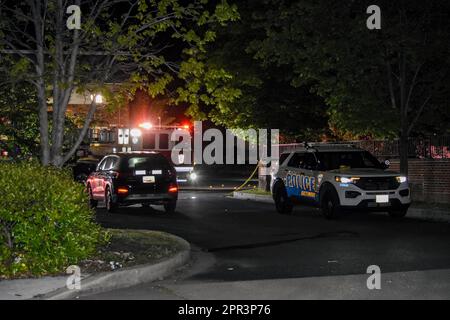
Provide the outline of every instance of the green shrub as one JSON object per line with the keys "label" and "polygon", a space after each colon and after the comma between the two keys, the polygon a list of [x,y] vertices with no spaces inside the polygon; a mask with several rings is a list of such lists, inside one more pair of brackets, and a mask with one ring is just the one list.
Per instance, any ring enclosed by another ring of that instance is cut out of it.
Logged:
{"label": "green shrub", "polygon": [[93,211],[89,208],[87,196],[83,186],[73,181],[69,171],[48,167],[44,167],[34,163],[0,163],[0,275],[4,277],[58,273],[65,270],[67,266],[77,263],[95,253],[99,245],[105,244],[108,240],[108,234],[101,229],[93,220]]}

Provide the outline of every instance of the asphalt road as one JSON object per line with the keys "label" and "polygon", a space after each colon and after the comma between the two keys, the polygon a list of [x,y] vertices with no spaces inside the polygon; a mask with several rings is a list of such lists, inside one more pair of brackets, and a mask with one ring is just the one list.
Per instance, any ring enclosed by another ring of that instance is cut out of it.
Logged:
{"label": "asphalt road", "polygon": [[[158,207],[147,209],[138,206],[119,209],[117,213],[109,214],[103,209],[98,209],[98,220],[104,227],[161,230],[183,237],[193,245],[193,262],[189,267],[166,280],[82,298],[93,299],[215,299],[340,298],[450,298],[450,224],[429,222],[411,219],[395,220],[384,214],[349,213],[337,220],[325,220],[315,208],[297,206],[292,215],[280,215],[275,212],[273,205],[229,198],[226,193],[210,192],[181,192],[177,212],[173,214],[166,214]],[[379,266],[382,273],[382,290],[367,290],[367,268],[370,264]]]}

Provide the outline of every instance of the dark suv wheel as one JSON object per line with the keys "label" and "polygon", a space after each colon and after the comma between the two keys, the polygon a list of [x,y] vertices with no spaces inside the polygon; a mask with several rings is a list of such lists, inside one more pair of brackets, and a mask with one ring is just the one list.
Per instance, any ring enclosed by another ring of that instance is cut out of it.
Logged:
{"label": "dark suv wheel", "polygon": [[177,201],[178,200],[170,200],[170,201],[164,204],[164,208],[166,212],[167,213],[171,213],[175,212]]}
{"label": "dark suv wheel", "polygon": [[111,188],[107,188],[105,195],[105,203],[107,211],[112,213],[113,211],[114,213],[117,208],[117,204],[114,202],[111,190],[109,189]]}
{"label": "dark suv wheel", "polygon": [[91,208],[96,208],[98,204],[98,201],[93,198],[93,193],[90,185],[88,185],[87,188],[87,190],[89,198],[89,204]]}
{"label": "dark suv wheel", "polygon": [[274,199],[277,212],[281,214],[287,214],[291,213],[293,209],[293,205],[287,194],[286,190],[283,184],[279,182],[274,187]]}

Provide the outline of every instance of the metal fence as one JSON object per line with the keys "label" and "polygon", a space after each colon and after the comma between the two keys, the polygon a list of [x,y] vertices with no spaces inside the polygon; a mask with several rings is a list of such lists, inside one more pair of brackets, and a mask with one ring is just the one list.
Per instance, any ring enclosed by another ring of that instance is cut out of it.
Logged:
{"label": "metal fence", "polygon": [[[408,156],[411,158],[426,159],[450,159],[450,136],[431,136],[433,137],[419,138],[410,138],[408,142]],[[348,141],[338,142],[341,143],[350,143],[368,151],[380,158],[399,158],[400,144],[399,139],[393,140],[366,140]],[[304,146],[302,143],[296,143],[294,144],[285,144],[280,145],[280,153],[285,152],[293,151]]]}

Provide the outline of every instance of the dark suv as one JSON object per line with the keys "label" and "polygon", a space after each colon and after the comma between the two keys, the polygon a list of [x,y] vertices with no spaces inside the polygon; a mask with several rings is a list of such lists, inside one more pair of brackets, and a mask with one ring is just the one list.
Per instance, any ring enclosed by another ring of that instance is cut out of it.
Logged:
{"label": "dark suv", "polygon": [[120,153],[108,155],[103,158],[98,165],[96,171],[90,174],[86,182],[87,190],[89,194],[91,206],[96,207],[99,200],[105,202],[108,211],[112,212],[120,205],[129,205],[139,203],[146,207],[150,206],[150,204],[164,205],[166,212],[175,212],[178,195],[178,189],[175,169],[163,155],[155,152],[143,152],[138,152]]}
{"label": "dark suv", "polygon": [[90,173],[94,172],[96,169],[100,160],[99,158],[92,157],[88,157],[86,158],[82,158],[78,159],[76,163],[72,165],[73,174],[75,181],[85,184],[88,177]]}

